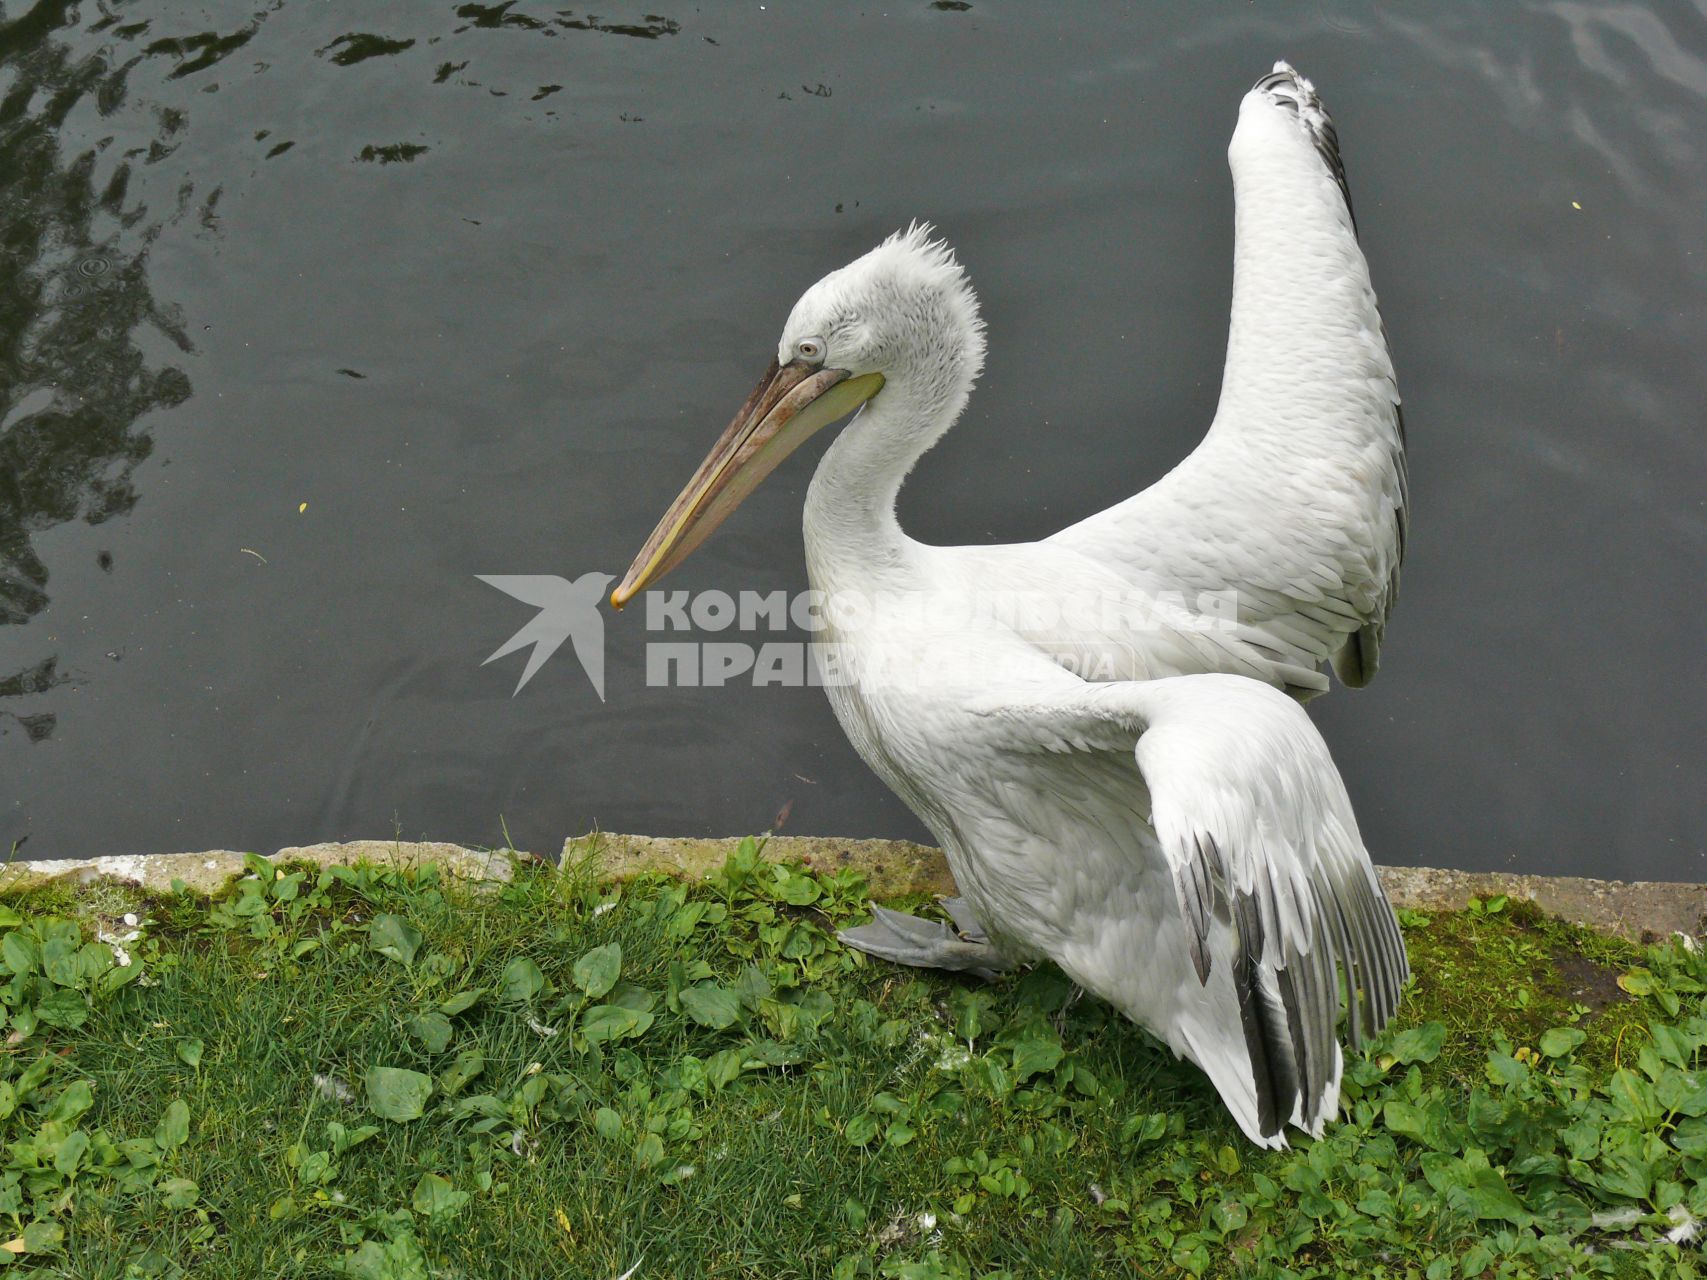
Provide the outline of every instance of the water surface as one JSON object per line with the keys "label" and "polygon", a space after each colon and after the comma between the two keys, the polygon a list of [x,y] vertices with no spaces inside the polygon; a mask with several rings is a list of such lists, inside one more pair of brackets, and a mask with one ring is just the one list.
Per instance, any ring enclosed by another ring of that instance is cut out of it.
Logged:
{"label": "water surface", "polygon": [[[41,857],[295,843],[388,833],[543,848],[590,825],[676,834],[760,831],[789,803],[788,831],[916,837],[920,828],[853,755],[816,689],[647,689],[642,615],[610,618],[605,703],[564,651],[514,698],[522,656],[480,665],[531,613],[474,575],[619,572],[768,358],[789,305],[807,284],[916,216],[937,221],[973,273],[989,325],[991,364],[964,422],[921,466],[902,498],[903,523],[927,541],[1032,539],[1127,495],[1170,467],[1200,436],[1215,406],[1230,282],[1230,192],[1223,154],[1241,93],[1279,55],[1314,77],[1335,112],[1408,407],[1415,514],[1400,603],[1374,687],[1314,703],[1380,861],[1658,878],[1707,876],[1706,693],[1698,671],[1707,627],[1707,245],[1707,14],[1691,3],[1286,8],[1080,5],[1063,21],[1018,4],[566,9],[536,2],[351,6],[277,0],[254,10],[162,2],[0,4],[0,849]],[[772,590],[804,585],[798,507],[820,445],[794,460],[670,584]]]}

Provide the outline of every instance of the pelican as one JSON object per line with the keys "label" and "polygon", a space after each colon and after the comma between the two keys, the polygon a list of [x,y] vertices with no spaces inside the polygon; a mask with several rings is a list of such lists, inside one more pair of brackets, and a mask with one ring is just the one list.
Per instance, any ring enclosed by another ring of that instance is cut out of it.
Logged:
{"label": "pelican", "polygon": [[1403,942],[1326,745],[1299,704],[1328,687],[1327,666],[1353,688],[1372,679],[1396,591],[1407,517],[1403,430],[1389,349],[1353,221],[1335,130],[1311,83],[1281,62],[1244,97],[1228,154],[1236,195],[1235,274],[1227,360],[1217,414],[1197,450],[1151,487],[1038,543],[940,548],[907,537],[894,511],[907,472],[962,414],[985,354],[975,294],[950,248],[917,224],[810,287],[791,311],[769,370],[649,538],[611,598],[617,608],[684,559],[807,437],[853,413],[818,465],[804,504],[804,542],[811,586],[830,602],[820,646],[833,668],[824,681],[836,715],[860,755],[923,821],[943,847],[961,896],[945,903],[955,928],[877,908],[874,923],[843,931],[847,943],[888,960],[985,974],[1044,956],[1204,1071],[1251,1142],[1279,1148],[1289,1124],[1318,1137],[1337,1109],[1343,1062],[1338,1026],[1343,1001],[1353,1051],[1392,1017],[1408,972]]}

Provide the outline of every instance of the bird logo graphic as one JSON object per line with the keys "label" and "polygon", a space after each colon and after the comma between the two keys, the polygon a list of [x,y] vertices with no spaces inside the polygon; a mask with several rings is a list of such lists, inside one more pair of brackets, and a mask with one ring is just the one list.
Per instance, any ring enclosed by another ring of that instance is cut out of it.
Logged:
{"label": "bird logo graphic", "polygon": [[531,644],[532,649],[512,697],[519,693],[566,640],[571,641],[576,656],[602,703],[605,699],[604,676],[604,619],[598,607],[614,575],[590,571],[572,582],[557,575],[474,575],[480,580],[514,598],[538,608],[540,612],[483,661],[483,666]]}

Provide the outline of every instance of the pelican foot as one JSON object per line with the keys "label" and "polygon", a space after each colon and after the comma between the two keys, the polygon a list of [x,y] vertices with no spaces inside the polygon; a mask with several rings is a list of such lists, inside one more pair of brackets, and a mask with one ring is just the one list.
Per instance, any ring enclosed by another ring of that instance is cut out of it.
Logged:
{"label": "pelican foot", "polygon": [[961,898],[944,899],[942,903],[959,928],[959,932],[944,924],[873,905],[873,923],[839,931],[837,937],[845,945],[889,961],[911,966],[971,973],[989,982],[1014,965],[998,952]]}

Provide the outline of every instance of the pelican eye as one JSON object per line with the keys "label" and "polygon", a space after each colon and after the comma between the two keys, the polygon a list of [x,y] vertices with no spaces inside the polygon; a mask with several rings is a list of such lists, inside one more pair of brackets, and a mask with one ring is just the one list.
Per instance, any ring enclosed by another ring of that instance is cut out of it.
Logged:
{"label": "pelican eye", "polygon": [[824,360],[826,352],[826,344],[822,338],[810,337],[799,340],[795,345],[795,354],[801,361],[811,364],[819,364]]}

